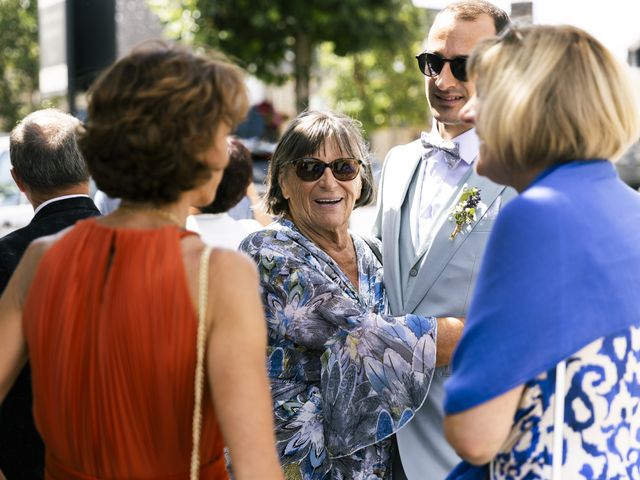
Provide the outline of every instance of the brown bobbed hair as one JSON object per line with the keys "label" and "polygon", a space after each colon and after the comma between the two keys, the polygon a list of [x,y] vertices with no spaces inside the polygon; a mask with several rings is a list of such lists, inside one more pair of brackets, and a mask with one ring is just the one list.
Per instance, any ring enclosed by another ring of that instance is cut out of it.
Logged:
{"label": "brown bobbed hair", "polygon": [[223,122],[233,127],[245,117],[248,107],[248,101],[242,70],[227,61],[221,54],[213,52],[205,56],[193,53],[184,48],[159,42],[152,42],[141,45],[107,69],[95,82],[89,91],[88,116],[85,126],[79,134],[79,145],[98,188],[110,196],[128,201],[161,205],[177,201],[181,193],[199,186],[210,178],[212,172],[200,159],[200,155],[211,146],[217,129]]}
{"label": "brown bobbed hair", "polygon": [[538,26],[510,27],[497,37],[481,41],[474,50],[468,62],[469,78],[475,82],[478,101],[477,131],[484,144],[485,154],[499,162],[508,170],[541,169],[557,163],[580,159],[608,159],[614,161],[638,138],[640,127],[637,96],[627,69],[598,41],[589,34],[573,26]]}
{"label": "brown bobbed hair", "polygon": [[302,113],[290,122],[277,145],[269,165],[267,191],[265,202],[268,212],[274,215],[284,215],[289,214],[288,200],[284,198],[280,183],[280,179],[284,169],[290,166],[296,160],[303,157],[312,156],[318,152],[330,142],[334,142],[340,151],[346,156],[362,160],[363,164],[360,170],[360,174],[362,181],[362,187],[360,196],[355,203],[355,208],[370,204],[374,198],[374,182],[369,160],[369,151],[363,137],[360,122],[340,113],[309,110]]}

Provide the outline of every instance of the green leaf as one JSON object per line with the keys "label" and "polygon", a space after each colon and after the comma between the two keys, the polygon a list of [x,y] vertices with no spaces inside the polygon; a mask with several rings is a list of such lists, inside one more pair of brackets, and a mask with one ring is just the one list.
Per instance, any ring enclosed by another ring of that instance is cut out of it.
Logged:
{"label": "green leaf", "polygon": [[20,119],[39,106],[35,101],[35,94],[38,89],[39,57],[37,19],[37,5],[35,0],[0,0],[0,50],[1,54],[0,67],[0,119],[2,123],[0,129],[7,131],[11,130]]}
{"label": "green leaf", "polygon": [[[178,16],[178,11],[172,10],[175,0],[151,0],[150,5],[167,24],[174,25],[170,32],[190,33],[194,43],[212,46],[220,49],[245,66],[252,66],[252,73],[267,83],[280,83],[288,79],[297,79],[300,83],[316,74],[318,62],[331,69],[332,86],[325,91],[331,100],[332,107],[359,118],[367,131],[379,126],[425,125],[428,117],[422,77],[416,69],[414,56],[426,32],[427,18],[426,10],[415,7],[410,0],[329,0],[305,2],[286,0],[182,0],[182,8],[192,14]],[[299,40],[302,34],[309,40],[309,50],[300,49]],[[308,105],[308,97],[296,99],[299,106]],[[350,57],[345,63],[327,57],[332,57]],[[293,51],[295,58],[290,66],[286,59]],[[330,53],[323,47],[325,43],[330,45]],[[183,28],[175,28],[185,19]],[[304,61],[307,54],[312,63]]]}

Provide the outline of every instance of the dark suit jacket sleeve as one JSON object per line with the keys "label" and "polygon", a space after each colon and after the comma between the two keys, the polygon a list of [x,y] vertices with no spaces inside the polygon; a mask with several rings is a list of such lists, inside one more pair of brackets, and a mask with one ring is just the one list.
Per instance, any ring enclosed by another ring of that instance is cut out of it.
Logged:
{"label": "dark suit jacket sleeve", "polygon": [[2,294],[7,286],[11,276],[16,267],[16,263],[13,252],[5,248],[4,245],[0,245],[0,294]]}

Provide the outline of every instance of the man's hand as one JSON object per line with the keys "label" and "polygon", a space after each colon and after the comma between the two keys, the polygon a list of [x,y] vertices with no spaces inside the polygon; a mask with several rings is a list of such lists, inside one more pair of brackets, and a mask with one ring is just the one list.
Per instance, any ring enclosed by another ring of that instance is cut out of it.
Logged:
{"label": "man's hand", "polygon": [[437,332],[436,355],[436,366],[439,367],[449,364],[454,350],[462,333],[465,318],[449,317],[437,317]]}

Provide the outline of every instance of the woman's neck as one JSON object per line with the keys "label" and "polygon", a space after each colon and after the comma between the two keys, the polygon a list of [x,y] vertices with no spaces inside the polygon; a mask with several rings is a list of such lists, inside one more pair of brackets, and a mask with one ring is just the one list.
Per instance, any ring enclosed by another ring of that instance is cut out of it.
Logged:
{"label": "woman's neck", "polygon": [[134,202],[123,200],[118,208],[110,215],[104,218],[104,223],[119,226],[137,228],[154,228],[166,225],[173,225],[184,228],[189,210],[189,202],[185,199],[181,197],[178,201],[172,203],[159,205],[151,202]]}
{"label": "woman's neck", "polygon": [[303,235],[320,247],[324,251],[328,253],[331,251],[337,252],[341,252],[352,247],[352,240],[347,227],[345,227],[333,230],[321,230],[302,223],[297,223],[290,218],[289,219]]}
{"label": "woman's neck", "polygon": [[518,193],[522,193],[526,189],[529,187],[529,186],[544,169],[545,168],[532,168],[520,171],[512,173],[511,177],[509,181],[509,185],[513,187]]}
{"label": "woman's neck", "polygon": [[297,224],[293,222],[301,233],[307,238],[312,241],[322,250],[333,259],[352,284],[356,290],[359,288],[359,279],[355,247],[352,239],[347,227],[329,231],[320,231],[304,224]]}

